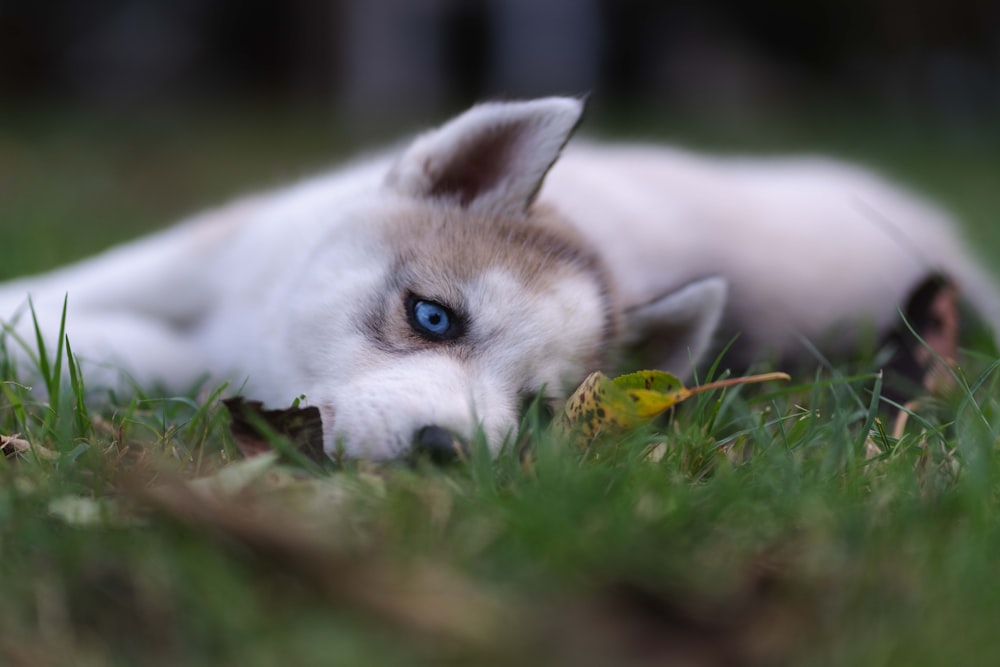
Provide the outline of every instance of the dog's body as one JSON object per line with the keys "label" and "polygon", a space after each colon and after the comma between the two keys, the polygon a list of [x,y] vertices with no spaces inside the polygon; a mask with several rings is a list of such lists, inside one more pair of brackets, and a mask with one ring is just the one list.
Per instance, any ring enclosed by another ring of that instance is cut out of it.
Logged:
{"label": "dog's body", "polygon": [[[31,318],[23,314],[30,293],[43,333],[54,343],[65,293],[69,293],[67,331],[74,352],[85,361],[89,386],[116,384],[120,368],[142,385],[182,392],[207,373],[213,381],[230,380],[246,394],[279,408],[300,395],[321,409],[326,450],[381,459],[401,455],[433,427],[468,438],[480,424],[494,450],[516,429],[521,400],[540,392],[555,401],[590,371],[613,364],[623,348],[640,347],[654,366],[687,375],[720,329],[740,334],[738,350],[745,360],[767,354],[804,355],[799,337],[822,342],[835,329],[839,336],[825,350],[845,349],[867,325],[881,332],[894,320],[909,291],[930,273],[941,272],[952,278],[991,324],[1000,323],[1000,301],[987,278],[963,250],[946,215],[859,168],[819,159],[726,160],[643,146],[564,146],[579,119],[582,105],[573,99],[481,105],[412,143],[401,155],[377,157],[274,193],[251,197],[66,269],[0,286],[0,314],[24,340],[33,340]],[[24,369],[27,353],[8,342]]]}

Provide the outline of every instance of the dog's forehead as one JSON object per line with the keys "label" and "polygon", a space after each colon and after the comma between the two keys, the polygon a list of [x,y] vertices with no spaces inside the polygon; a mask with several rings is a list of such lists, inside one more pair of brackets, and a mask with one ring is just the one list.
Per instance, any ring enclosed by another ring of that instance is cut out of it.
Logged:
{"label": "dog's forehead", "polygon": [[474,215],[452,206],[415,207],[392,217],[382,230],[395,252],[394,265],[411,279],[423,282],[443,296],[456,287],[477,280],[488,270],[498,269],[506,272],[526,287],[546,288],[554,282],[569,279],[597,284],[602,292],[608,289],[606,274],[596,253],[567,225],[553,212],[540,208],[524,218],[496,218]]}

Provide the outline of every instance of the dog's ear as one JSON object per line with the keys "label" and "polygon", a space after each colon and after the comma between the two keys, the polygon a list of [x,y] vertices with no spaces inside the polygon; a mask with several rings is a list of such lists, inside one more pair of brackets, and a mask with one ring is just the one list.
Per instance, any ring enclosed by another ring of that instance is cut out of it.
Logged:
{"label": "dog's ear", "polygon": [[727,283],[722,277],[711,277],[693,282],[649,302],[627,309],[625,313],[625,343],[636,355],[638,360],[649,366],[684,377],[690,375],[693,367],[710,347],[724,310],[727,293]]}
{"label": "dog's ear", "polygon": [[522,215],[538,193],[545,175],[557,158],[581,118],[583,103],[578,99],[553,97],[524,102],[488,103],[476,106],[442,126],[417,138],[394,165],[387,176],[387,186],[406,195],[451,200],[471,210],[500,215]]}

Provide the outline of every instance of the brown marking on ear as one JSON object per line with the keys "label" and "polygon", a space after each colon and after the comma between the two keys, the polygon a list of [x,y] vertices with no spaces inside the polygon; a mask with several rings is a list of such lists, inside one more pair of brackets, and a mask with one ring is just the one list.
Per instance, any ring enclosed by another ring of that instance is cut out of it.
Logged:
{"label": "brown marking on ear", "polygon": [[462,151],[449,159],[442,173],[433,173],[435,167],[428,161],[424,166],[425,173],[429,175],[433,183],[429,194],[434,197],[457,199],[462,206],[467,206],[479,196],[497,186],[505,174],[511,167],[511,161],[521,137],[522,125],[513,122],[495,126],[463,147]]}

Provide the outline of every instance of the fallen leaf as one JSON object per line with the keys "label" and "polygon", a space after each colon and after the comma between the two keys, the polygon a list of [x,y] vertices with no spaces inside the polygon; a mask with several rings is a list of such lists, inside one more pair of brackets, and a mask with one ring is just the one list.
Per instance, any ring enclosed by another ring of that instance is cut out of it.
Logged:
{"label": "fallen leaf", "polygon": [[235,462],[222,467],[216,474],[196,479],[186,483],[190,489],[203,498],[231,499],[243,492],[273,471],[280,455],[272,450],[244,460]]}
{"label": "fallen leaf", "polygon": [[263,520],[261,515],[230,499],[207,499],[194,493],[186,485],[169,485],[148,490],[142,495],[157,511],[201,531],[238,556],[258,565],[263,573],[279,573],[283,584],[298,579],[313,591],[346,609],[361,611],[416,639],[430,639],[451,647],[491,645],[500,638],[514,639],[511,628],[517,618],[503,598],[443,564],[427,561],[413,561],[401,568],[373,550],[358,554],[346,549],[293,511],[276,514],[272,520]]}
{"label": "fallen leaf", "polygon": [[242,454],[248,458],[274,451],[273,443],[276,436],[286,438],[294,448],[314,462],[323,462],[327,458],[324,452],[322,422],[318,408],[314,407],[266,410],[260,401],[248,401],[237,397],[222,401],[231,414],[231,430],[235,443]]}
{"label": "fallen leaf", "polygon": [[[291,514],[304,521],[308,519],[322,526],[329,518],[340,515],[340,510],[361,499],[368,498],[379,499],[385,497],[385,481],[377,475],[360,472],[353,476],[333,475],[313,476],[294,466],[282,463],[280,452],[272,451],[227,464],[212,474],[191,480],[169,480],[151,488],[150,493],[169,493],[172,487],[179,486],[207,502],[232,503],[249,512],[282,516]],[[136,485],[136,494],[145,494],[143,485]]]}
{"label": "fallen leaf", "polygon": [[48,503],[48,513],[52,516],[56,517],[71,525],[85,526],[102,524],[106,512],[100,502],[92,498],[68,495],[55,498]]}
{"label": "fallen leaf", "polygon": [[29,442],[19,437],[19,433],[11,436],[0,435],[0,450],[5,458],[11,459],[30,450],[31,446]]}
{"label": "fallen leaf", "polygon": [[76,527],[111,526],[134,526],[140,523],[139,519],[130,513],[127,507],[121,503],[118,499],[101,497],[95,498],[76,495],[65,495],[54,498],[49,501],[47,509],[50,516],[61,520],[65,523]]}
{"label": "fallen leaf", "polygon": [[666,372],[646,370],[625,375],[612,379],[600,372],[596,372],[587,377],[567,401],[563,411],[553,423],[553,428],[557,434],[570,438],[578,444],[588,444],[601,435],[623,433],[641,426],[675,405],[699,393],[736,385],[791,379],[786,373],[774,373],[727,379],[688,388],[675,376]]}

